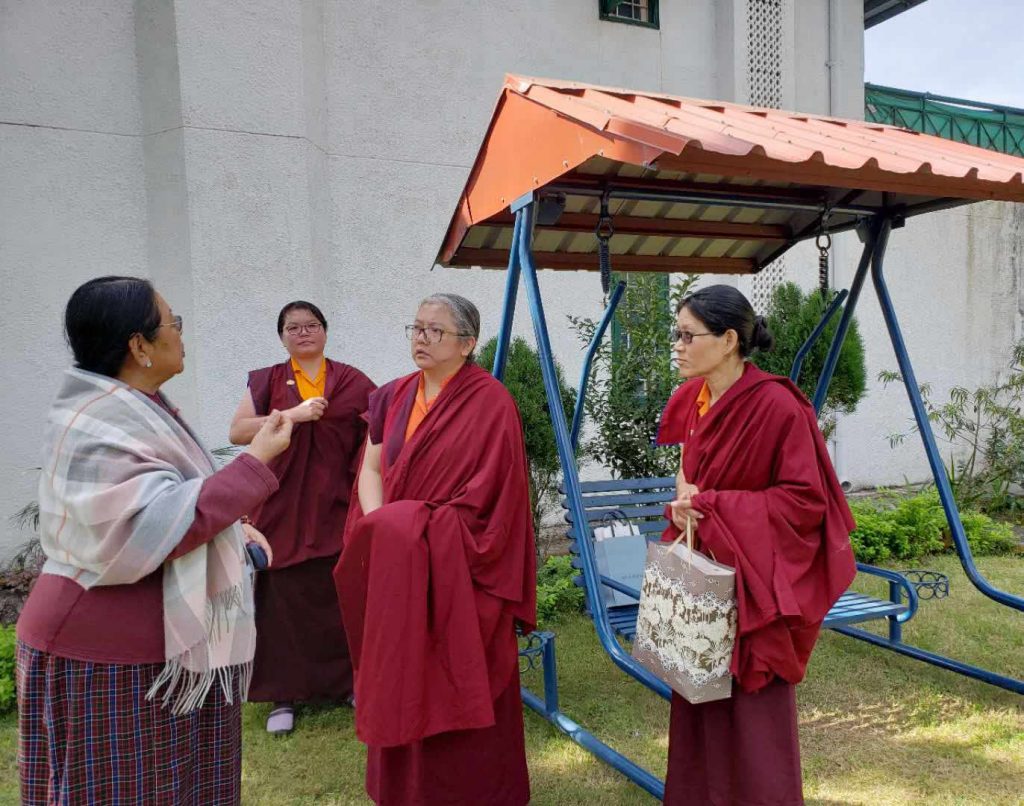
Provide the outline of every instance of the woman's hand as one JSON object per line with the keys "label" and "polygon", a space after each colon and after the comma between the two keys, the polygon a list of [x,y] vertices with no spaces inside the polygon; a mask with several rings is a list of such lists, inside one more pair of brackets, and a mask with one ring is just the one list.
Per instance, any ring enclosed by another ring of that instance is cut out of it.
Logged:
{"label": "woman's hand", "polygon": [[246,543],[255,543],[263,550],[267,557],[267,566],[270,567],[273,563],[273,551],[266,537],[258,530],[249,523],[242,523],[242,528],[245,534]]}
{"label": "woman's hand", "polygon": [[285,412],[286,416],[294,423],[309,422],[314,422],[322,418],[328,406],[328,401],[322,397],[314,397],[306,400]]}
{"label": "woman's hand", "polygon": [[677,486],[677,492],[676,499],[669,503],[672,521],[675,526],[681,530],[686,530],[687,520],[692,520],[692,528],[697,529],[699,520],[703,518],[703,514],[693,508],[692,499],[701,492],[696,485],[683,483]]}
{"label": "woman's hand", "polygon": [[275,409],[266,419],[246,451],[265,464],[269,462],[289,447],[292,429],[292,420]]}

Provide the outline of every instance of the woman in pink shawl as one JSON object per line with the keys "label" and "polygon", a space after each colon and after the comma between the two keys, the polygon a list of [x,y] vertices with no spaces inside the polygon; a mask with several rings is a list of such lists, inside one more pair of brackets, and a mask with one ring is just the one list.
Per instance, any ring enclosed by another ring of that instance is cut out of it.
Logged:
{"label": "woman in pink shawl", "polygon": [[65,328],[76,366],[66,372],[47,422],[39,491],[41,543],[47,559],[17,624],[18,757],[22,804],[109,803],[239,804],[241,757],[241,702],[248,686],[255,642],[251,572],[244,544],[254,541],[271,554],[265,538],[238,518],[277,489],[277,481],[266,465],[290,444],[291,422],[274,412],[244,453],[220,470],[159,388],[183,369],[182,321],[146,279],[102,276],[76,289],[65,310]]}

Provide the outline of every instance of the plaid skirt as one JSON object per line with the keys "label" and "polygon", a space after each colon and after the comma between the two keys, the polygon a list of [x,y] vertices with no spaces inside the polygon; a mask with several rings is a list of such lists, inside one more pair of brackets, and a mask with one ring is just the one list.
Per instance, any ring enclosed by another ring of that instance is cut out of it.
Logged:
{"label": "plaid skirt", "polygon": [[17,689],[19,716],[19,763],[22,804],[169,804],[196,806],[240,803],[241,749],[241,696],[228,705],[220,685],[214,683],[201,709],[176,717],[158,701],[144,698],[163,664],[122,665],[79,661],[50,655],[17,642]]}

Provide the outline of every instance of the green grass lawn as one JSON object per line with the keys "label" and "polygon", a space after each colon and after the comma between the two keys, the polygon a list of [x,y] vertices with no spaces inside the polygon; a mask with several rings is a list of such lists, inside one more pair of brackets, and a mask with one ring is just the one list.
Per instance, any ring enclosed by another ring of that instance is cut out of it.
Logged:
{"label": "green grass lawn", "polygon": [[[845,804],[1020,804],[1024,803],[1024,698],[829,632],[822,636],[805,681],[798,690],[806,797],[811,804]],[[302,715],[299,729],[290,738],[272,739],[262,732],[268,706],[248,704],[245,711],[244,804],[368,804],[361,788],[365,753],[352,734],[352,712],[346,708],[311,710]],[[589,620],[576,615],[550,627],[556,634],[563,711],[597,735],[659,775],[664,773],[667,739],[668,705],[614,667],[600,648]],[[904,630],[905,641],[1018,677],[1024,677],[1024,615],[998,606],[974,591],[953,558],[940,556],[917,564],[951,574],[951,598],[922,602],[918,615]],[[534,804],[647,804],[654,800],[571,742],[529,710],[525,717]],[[0,771],[0,802],[17,803],[14,717],[0,721],[0,737],[6,761]],[[1024,558],[984,558],[979,564],[995,585],[1024,594]],[[528,672],[524,680],[539,692],[539,672]]]}

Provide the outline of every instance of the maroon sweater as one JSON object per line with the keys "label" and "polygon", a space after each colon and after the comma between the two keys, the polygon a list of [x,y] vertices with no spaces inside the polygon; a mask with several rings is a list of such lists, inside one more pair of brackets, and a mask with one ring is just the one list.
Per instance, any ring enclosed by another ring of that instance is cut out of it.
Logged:
{"label": "maroon sweater", "polygon": [[[70,578],[42,573],[29,595],[17,624],[17,638],[29,646],[54,655],[83,661],[124,664],[161,663],[165,661],[163,613],[163,567],[136,582],[126,585],[100,586],[87,590]],[[193,524],[167,560],[174,559],[206,543],[278,489],[277,478],[263,463],[248,454],[242,454],[203,482],[197,502]]]}

